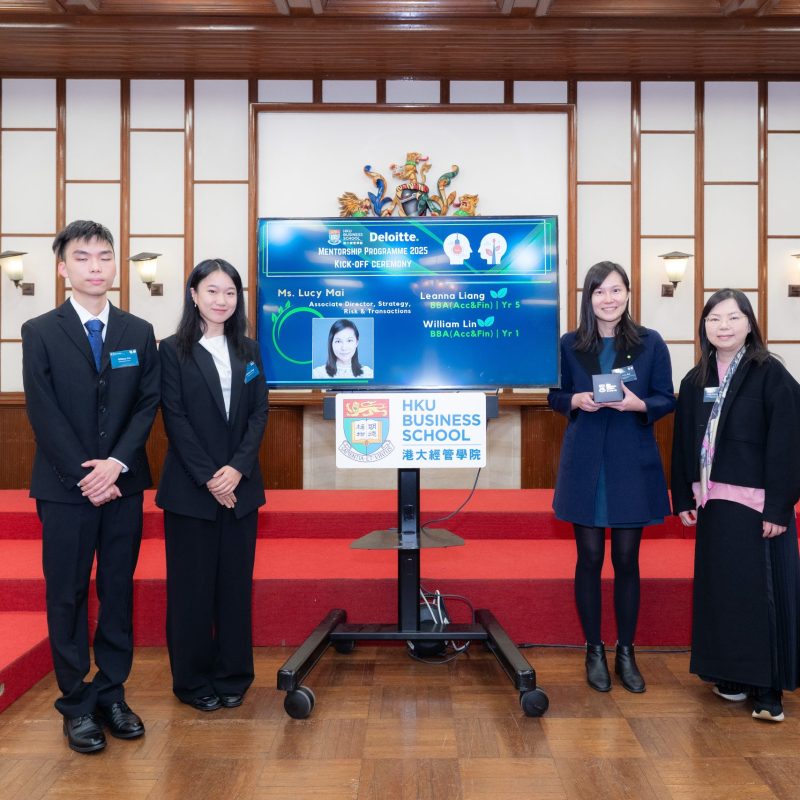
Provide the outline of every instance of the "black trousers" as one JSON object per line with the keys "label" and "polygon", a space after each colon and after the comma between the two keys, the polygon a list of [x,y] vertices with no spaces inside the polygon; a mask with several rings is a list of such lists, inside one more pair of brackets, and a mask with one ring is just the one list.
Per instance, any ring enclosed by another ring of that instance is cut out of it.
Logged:
{"label": "black trousers", "polygon": [[220,506],[215,521],[204,520],[164,511],[167,571],[167,639],[175,696],[184,701],[213,694],[244,694],[254,679],[251,611],[252,577],[255,555],[257,510],[237,520],[232,510]]}
{"label": "black trousers", "polygon": [[[130,673],[133,654],[133,575],[138,558],[142,529],[142,492],[96,507],[89,503],[69,504],[37,500],[37,511],[42,524],[43,568],[46,584],[46,600],[49,636],[57,682],[62,695],[55,703],[57,710],[67,717],[76,717],[92,712],[98,704],[110,704],[124,699],[124,684]],[[91,571],[95,555],[97,559],[96,583],[99,611],[93,646],[97,672],[89,682],[85,680],[90,670],[88,605]]]}

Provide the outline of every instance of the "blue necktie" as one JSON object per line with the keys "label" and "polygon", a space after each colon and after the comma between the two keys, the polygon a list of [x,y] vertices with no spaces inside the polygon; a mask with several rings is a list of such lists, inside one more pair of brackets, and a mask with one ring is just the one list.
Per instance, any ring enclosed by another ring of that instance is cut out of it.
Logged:
{"label": "blue necktie", "polygon": [[92,319],[84,323],[88,333],[89,343],[93,354],[97,370],[100,371],[101,357],[103,345],[102,332],[104,323],[98,319]]}

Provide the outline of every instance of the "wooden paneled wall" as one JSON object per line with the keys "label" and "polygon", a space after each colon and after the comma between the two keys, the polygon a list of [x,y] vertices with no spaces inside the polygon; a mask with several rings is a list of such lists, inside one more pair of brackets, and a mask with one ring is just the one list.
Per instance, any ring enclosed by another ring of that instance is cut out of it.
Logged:
{"label": "wooden paneled wall", "polygon": [[[296,405],[285,407],[278,405],[270,408],[267,430],[260,450],[260,462],[267,489],[289,489],[302,488],[303,478],[302,444],[303,440],[303,407]],[[0,407],[0,439],[3,443],[3,456],[0,460],[0,489],[21,489],[29,487],[35,444],[33,433],[27,418],[23,399],[13,402],[5,401]],[[159,411],[147,445],[148,456],[153,474],[154,485],[158,483],[164,458],[167,450],[167,441],[161,416]]]}
{"label": "wooden paneled wall", "polygon": [[[303,489],[303,405],[292,404],[285,406],[271,405],[266,435],[261,447],[260,462],[267,489]],[[553,488],[556,477],[561,440],[566,424],[565,419],[549,410],[542,399],[540,403],[521,405],[521,429],[522,445],[521,488]],[[0,440],[5,448],[0,462],[0,489],[19,489],[28,488],[35,444],[22,399],[13,402],[5,401],[0,407]],[[158,482],[168,444],[159,412],[147,446],[154,482]],[[672,429],[672,415],[655,424],[656,437],[667,474],[669,470]]]}

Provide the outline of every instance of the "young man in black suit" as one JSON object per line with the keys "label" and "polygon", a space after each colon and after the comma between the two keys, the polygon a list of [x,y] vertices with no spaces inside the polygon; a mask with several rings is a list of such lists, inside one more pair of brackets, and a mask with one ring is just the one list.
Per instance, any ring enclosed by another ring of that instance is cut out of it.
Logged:
{"label": "young man in black suit", "polygon": [[[58,686],[62,693],[54,705],[64,718],[63,728],[70,747],[81,754],[104,749],[106,743],[102,723],[118,738],[139,738],[145,731],[141,720],[125,703],[124,684],[130,672],[133,651],[132,622],[133,577],[141,541],[143,490],[152,484],[145,447],[160,397],[160,370],[153,329],[150,323],[110,305],[107,295],[117,271],[112,236],[104,226],[90,221],[75,221],[58,234],[53,243],[59,275],[69,280],[72,296],[58,308],[26,322],[22,327],[23,377],[27,410],[37,443],[30,488],[42,524],[43,556],[49,635]],[[97,673],[87,682],[90,664],[87,602],[94,556],[99,614],[93,643]]]}

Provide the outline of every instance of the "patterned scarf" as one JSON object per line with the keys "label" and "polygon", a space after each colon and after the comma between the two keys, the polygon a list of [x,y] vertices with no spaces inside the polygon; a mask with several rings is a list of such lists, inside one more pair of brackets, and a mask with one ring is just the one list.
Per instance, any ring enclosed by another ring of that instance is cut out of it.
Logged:
{"label": "patterned scarf", "polygon": [[714,402],[701,445],[700,460],[700,506],[704,506],[708,499],[710,485],[710,476],[715,450],[715,442],[721,409],[732,379],[746,351],[746,346],[743,346],[734,357],[723,379]]}

